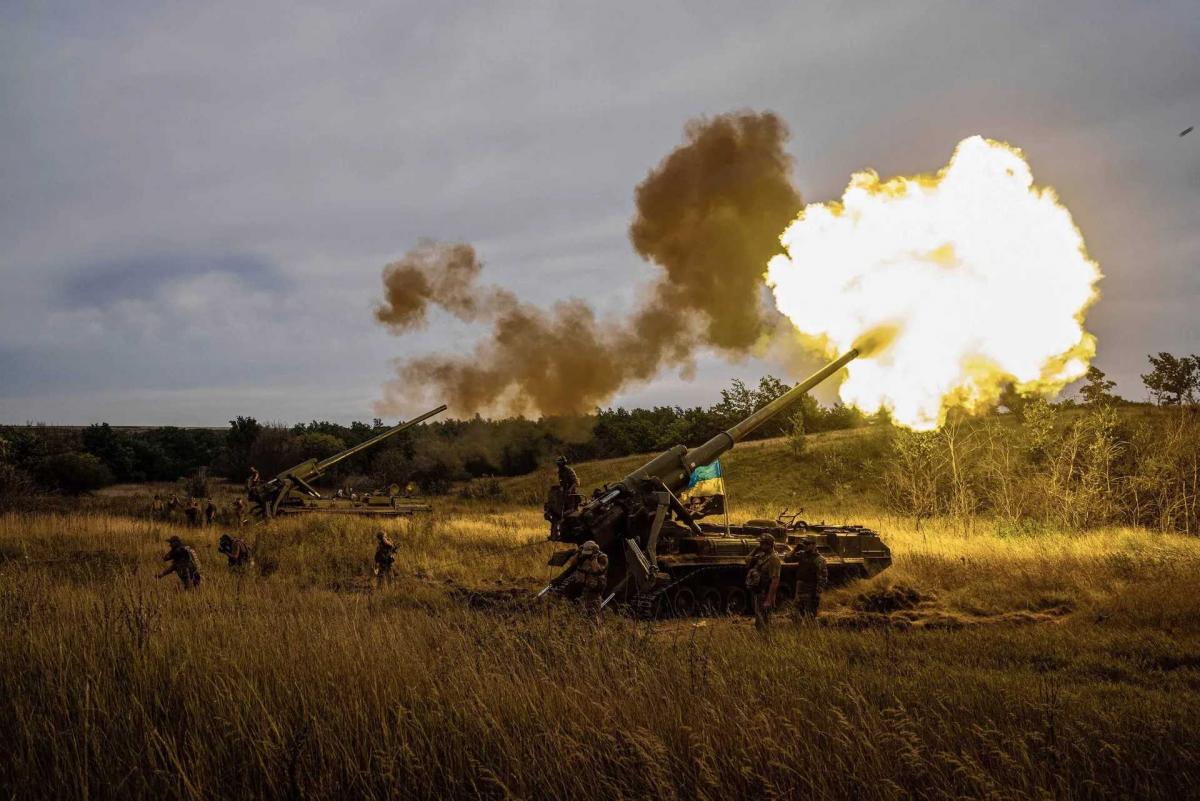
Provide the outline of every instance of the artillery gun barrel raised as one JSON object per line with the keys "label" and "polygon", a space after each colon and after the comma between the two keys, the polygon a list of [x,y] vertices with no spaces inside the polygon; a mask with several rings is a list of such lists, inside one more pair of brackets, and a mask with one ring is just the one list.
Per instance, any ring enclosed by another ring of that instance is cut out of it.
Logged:
{"label": "artillery gun barrel raised", "polygon": [[437,408],[388,429],[360,443],[322,460],[310,459],[281,472],[274,480],[279,481],[290,479],[305,482],[320,477],[326,470],[340,462],[432,417],[447,409],[447,405],[442,405]]}
{"label": "artillery gun barrel raised", "polygon": [[446,410],[448,406],[444,404],[438,407],[410,420],[403,422],[365,441],[316,463],[315,467],[318,474],[341,461],[369,448],[390,437],[400,432],[416,425]]}
{"label": "artillery gun barrel raised", "polygon": [[294,505],[299,502],[293,496],[293,490],[298,490],[297,499],[301,493],[313,499],[322,499],[321,495],[310,483],[322,476],[325,471],[342,461],[373,446],[446,410],[447,406],[443,405],[379,433],[372,437],[322,460],[309,459],[282,472],[264,484],[248,487],[250,499],[258,505],[264,519],[275,515],[288,504]]}
{"label": "artillery gun barrel raised", "polygon": [[715,436],[705,443],[693,449],[680,445],[666,451],[624,478],[621,483],[630,487],[639,480],[650,478],[659,478],[671,492],[677,492],[686,487],[692,470],[698,466],[710,463],[732,448],[749,434],[783,411],[807,392],[827,379],[860,355],[860,350],[854,348],[828,364],[782,395],[759,409],[729,429]]}
{"label": "artillery gun barrel raised", "polygon": [[[566,496],[561,486],[551,487],[544,510],[552,540],[579,545],[592,540],[608,558],[604,605],[618,597],[640,616],[671,614],[690,616],[698,611],[744,613],[751,607],[746,585],[746,560],[767,533],[784,559],[781,589],[784,598],[794,596],[799,588],[798,558],[790,560],[802,541],[814,544],[827,561],[830,579],[839,583],[873,575],[891,564],[891,553],[876,532],[857,525],[829,526],[781,517],[773,521],[754,520],[738,525],[697,522],[715,509],[724,509],[724,492],[714,496],[719,503],[713,506],[708,498],[688,497],[684,492],[696,468],[713,462],[765,423],[783,413],[804,394],[836,373],[870,346],[854,347],[780,396],[698,447],[673,446],[615,484],[605,484],[586,501],[580,495]],[[542,594],[553,590],[570,596],[583,592],[574,578],[579,552],[573,549],[557,552],[548,563],[563,568]]]}

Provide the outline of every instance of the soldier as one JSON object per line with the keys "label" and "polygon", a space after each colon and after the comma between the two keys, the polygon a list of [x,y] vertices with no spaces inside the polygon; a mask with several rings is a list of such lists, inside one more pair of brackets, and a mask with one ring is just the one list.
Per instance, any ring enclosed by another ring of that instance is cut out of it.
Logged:
{"label": "soldier", "polygon": [[247,490],[249,491],[261,484],[261,478],[259,472],[256,467],[251,466],[249,476],[247,480]]}
{"label": "soldier", "polygon": [[386,535],[381,529],[377,534],[377,546],[374,558],[375,564],[374,572],[377,586],[381,586],[385,583],[390,583],[392,576],[391,572],[395,561],[397,547]]}
{"label": "soldier", "polygon": [[168,519],[172,518],[177,511],[179,511],[181,504],[176,493],[172,493],[166,505],[166,510],[165,514]]}
{"label": "soldier", "polygon": [[571,578],[581,586],[580,600],[587,615],[598,620],[602,611],[602,597],[607,585],[608,558],[595,541],[590,540],[581,545],[576,555],[576,568]]}
{"label": "soldier", "polygon": [[240,528],[244,521],[244,517],[246,506],[246,501],[238,496],[233,502],[232,506],[234,514],[235,525]]}
{"label": "soldier", "polygon": [[161,495],[155,493],[151,506],[151,513],[152,517],[159,519],[163,518],[165,511],[165,505]]}
{"label": "soldier", "polygon": [[796,581],[795,614],[798,619],[806,617],[817,617],[819,608],[821,592],[826,588],[828,581],[828,570],[826,560],[817,550],[816,541],[805,537],[785,560],[797,564],[795,575]]}
{"label": "soldier", "polygon": [[764,534],[760,537],[758,546],[746,559],[746,586],[753,596],[756,628],[762,631],[769,626],[771,612],[774,607],[782,570],[782,562],[774,548],[775,540],[772,534]]}
{"label": "soldier", "polygon": [[170,561],[171,565],[157,575],[158,580],[172,573],[177,574],[184,590],[196,589],[200,584],[201,576],[198,557],[193,549],[189,546],[184,545],[178,536],[172,536],[167,541],[170,547],[163,561]]}
{"label": "soldier", "polygon": [[240,573],[248,565],[253,564],[252,552],[249,546],[243,539],[224,534],[220,538],[218,546],[218,552],[226,556],[228,561],[228,566],[231,572]]}
{"label": "soldier", "polygon": [[206,525],[211,526],[215,525],[217,516],[217,509],[211,498],[207,500],[204,510],[204,518]]}
{"label": "soldier", "polygon": [[195,498],[190,498],[184,510],[188,526],[195,527],[200,524],[201,516],[201,508]]}
{"label": "soldier", "polygon": [[565,456],[559,455],[556,460],[558,478],[559,486],[561,487],[564,499],[568,499],[573,495],[577,496],[579,493],[579,481],[576,473],[569,463]]}

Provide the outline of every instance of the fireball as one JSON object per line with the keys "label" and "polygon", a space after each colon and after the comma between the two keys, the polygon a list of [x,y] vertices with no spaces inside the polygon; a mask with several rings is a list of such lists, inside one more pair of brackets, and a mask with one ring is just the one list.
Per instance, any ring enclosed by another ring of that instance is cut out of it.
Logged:
{"label": "fireball", "polygon": [[853,174],[840,202],[808,204],[780,237],[786,252],[770,260],[766,276],[779,308],[802,334],[828,353],[847,350],[869,331],[888,330],[889,344],[851,363],[839,392],[844,401],[868,412],[886,407],[896,422],[922,431],[939,427],[952,406],[978,412],[991,407],[1010,382],[1023,394],[1052,395],[1086,372],[1096,341],[1084,328],[1085,313],[1098,296],[1100,269],[1087,253],[1082,234],[1052,188],[1038,187],[1020,149],[975,135],[959,143],[949,163],[935,174],[883,179],[871,171]]}

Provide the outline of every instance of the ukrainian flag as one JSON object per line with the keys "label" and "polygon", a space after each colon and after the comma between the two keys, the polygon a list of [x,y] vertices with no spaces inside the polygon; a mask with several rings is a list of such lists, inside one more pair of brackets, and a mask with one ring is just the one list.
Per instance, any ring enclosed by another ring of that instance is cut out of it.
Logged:
{"label": "ukrainian flag", "polygon": [[719,459],[709,464],[696,467],[691,473],[687,487],[679,496],[682,501],[697,498],[723,497],[725,493],[722,468]]}

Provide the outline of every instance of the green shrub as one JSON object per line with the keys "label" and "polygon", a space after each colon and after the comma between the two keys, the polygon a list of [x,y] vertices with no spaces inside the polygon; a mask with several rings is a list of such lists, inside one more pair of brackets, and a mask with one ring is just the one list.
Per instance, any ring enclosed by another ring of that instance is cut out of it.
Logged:
{"label": "green shrub", "polygon": [[114,476],[107,466],[96,456],[78,452],[68,452],[47,457],[41,462],[38,472],[39,480],[50,488],[75,495],[93,491],[113,483]]}

